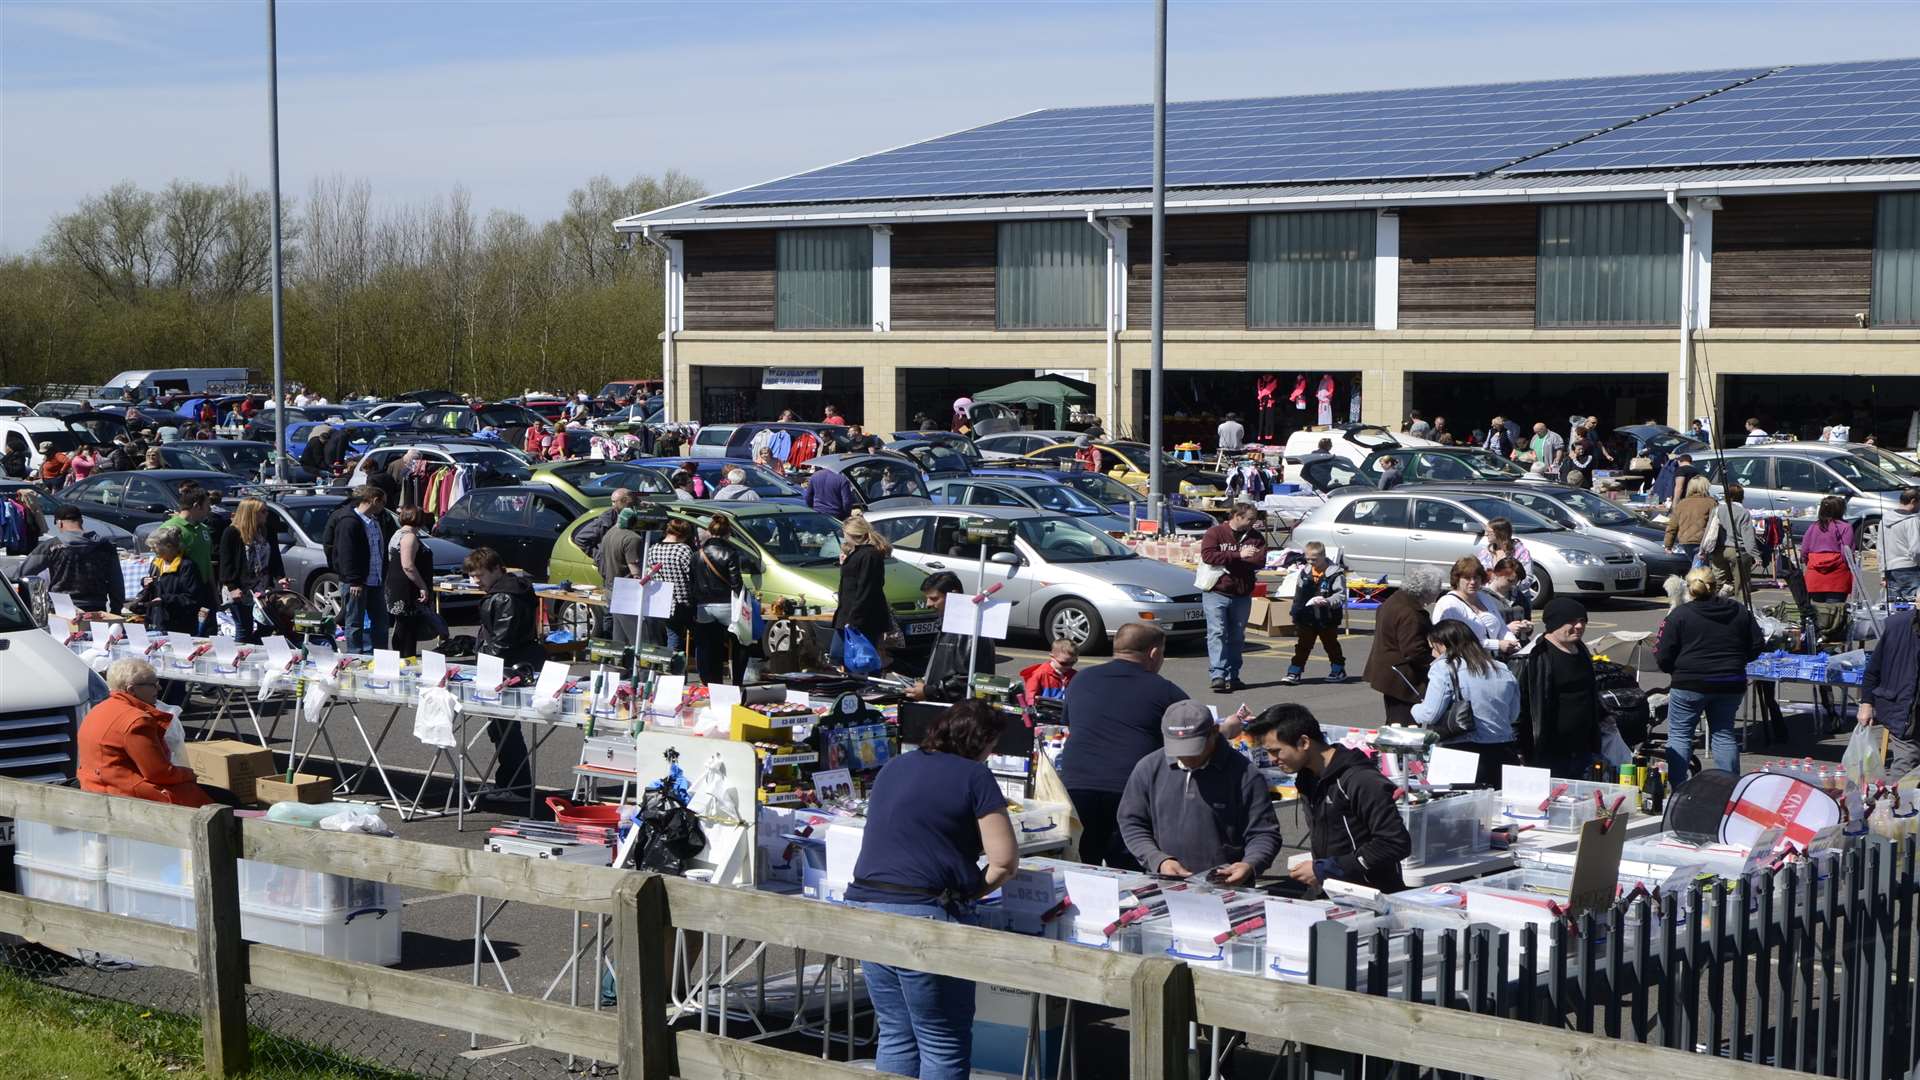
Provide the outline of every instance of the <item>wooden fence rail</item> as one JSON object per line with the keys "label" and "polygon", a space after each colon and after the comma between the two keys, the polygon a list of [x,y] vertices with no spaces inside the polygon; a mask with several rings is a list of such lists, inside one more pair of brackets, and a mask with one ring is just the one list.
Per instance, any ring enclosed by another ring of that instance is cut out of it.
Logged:
{"label": "wooden fence rail", "polygon": [[[234,818],[224,807],[196,811],[0,779],[0,815],[192,849],[197,932],[0,893],[0,930],[56,948],[93,950],[196,974],[201,985],[205,1067],[211,1077],[233,1076],[248,1068],[244,989],[253,986],[384,1015],[415,1019],[617,1064],[628,1078],[710,1080],[811,1075],[852,1080],[875,1072],[766,1046],[671,1028],[667,1006],[672,935],[681,928],[892,965],[1127,1010],[1132,1080],[1178,1080],[1186,1075],[1188,1026],[1195,1021],[1340,1052],[1505,1080],[1659,1075],[1674,1080],[1753,1080],[1765,1074],[1756,1065],[1366,994],[1196,970],[1166,958],[1131,956],[957,925],[914,920],[672,878]],[[240,937],[237,862],[242,858],[293,868],[615,917],[620,1008],[599,1012],[368,964],[342,961],[246,942]]]}

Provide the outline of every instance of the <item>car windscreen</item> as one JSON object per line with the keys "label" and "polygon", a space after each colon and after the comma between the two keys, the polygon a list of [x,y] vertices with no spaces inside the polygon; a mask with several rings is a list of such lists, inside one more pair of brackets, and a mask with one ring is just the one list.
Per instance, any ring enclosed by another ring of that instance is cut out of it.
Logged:
{"label": "car windscreen", "polygon": [[1658,452],[1668,456],[1683,452],[1690,453],[1708,448],[1701,441],[1673,432],[1664,432],[1648,438],[1644,444],[1645,450]]}
{"label": "car windscreen", "polygon": [[1375,427],[1364,427],[1356,429],[1347,436],[1349,440],[1371,451],[1397,447],[1401,445],[1394,436],[1383,428]]}
{"label": "car windscreen", "polygon": [[1093,500],[1073,489],[1062,484],[1035,485],[1021,489],[1042,509],[1081,516],[1110,513],[1108,507]]}
{"label": "car windscreen", "polygon": [[1107,505],[1146,502],[1146,496],[1131,487],[1109,476],[1097,473],[1077,472],[1064,475],[1060,478],[1061,483],[1096,501]]}
{"label": "car windscreen", "polygon": [[504,478],[516,483],[530,479],[531,473],[521,458],[507,451],[487,448],[465,447],[447,450],[458,463],[476,465],[483,471],[497,478]]}
{"label": "car windscreen", "polygon": [[778,496],[798,497],[803,494],[802,489],[767,469],[740,461],[720,459],[698,459],[690,463],[701,480],[716,489],[725,485],[724,475],[732,469],[737,468],[745,471],[746,481],[745,486],[761,497]]}
{"label": "car windscreen", "polygon": [[880,460],[858,461],[845,467],[841,474],[869,502],[887,498],[906,497],[926,498],[928,494],[918,469],[905,463]]}
{"label": "car windscreen", "polygon": [[1643,519],[1605,498],[1580,489],[1572,489],[1561,494],[1561,500],[1577,512],[1587,517],[1592,524],[1602,527],[1644,523]]}
{"label": "car windscreen", "polygon": [[1494,479],[1512,479],[1527,476],[1526,470],[1512,462],[1485,451],[1454,455],[1462,461],[1479,477]]}
{"label": "car windscreen", "polygon": [[98,441],[89,433],[72,430],[65,431],[41,431],[28,433],[37,448],[40,443],[51,444],[53,451],[70,454],[83,445],[96,445]]}
{"label": "car windscreen", "polygon": [[38,629],[37,625],[11,583],[0,575],[0,632],[28,631]]}
{"label": "car windscreen", "polygon": [[969,460],[958,452],[948,447],[927,443],[907,452],[924,468],[930,472],[968,472],[972,469]]}
{"label": "car windscreen", "polygon": [[1052,563],[1086,563],[1136,558],[1135,553],[1105,533],[1071,518],[1061,517],[1024,518],[1014,522],[1016,533],[1046,561]]}
{"label": "car windscreen", "polygon": [[1901,456],[1884,450],[1878,447],[1864,445],[1850,449],[1851,454],[1894,476],[1907,475],[1920,473],[1920,465]]}
{"label": "car windscreen", "polygon": [[654,470],[622,463],[586,462],[550,470],[555,474],[587,495],[610,495],[615,489],[624,488],[643,493],[666,494],[672,491],[671,485],[664,475]]}
{"label": "car windscreen", "polygon": [[810,511],[748,515],[735,520],[736,527],[748,534],[770,558],[790,566],[825,566],[835,564],[841,552],[841,525],[826,515]]}
{"label": "car windscreen", "polygon": [[1531,533],[1559,531],[1559,527],[1549,522],[1532,511],[1499,498],[1487,496],[1460,496],[1457,501],[1483,518],[1506,517],[1512,524],[1514,533]]}
{"label": "car windscreen", "polygon": [[1850,454],[1839,454],[1826,459],[1826,464],[1836,473],[1862,491],[1896,491],[1905,486],[1902,482],[1876,466]]}
{"label": "car windscreen", "polygon": [[340,504],[315,503],[286,508],[304,535],[318,542],[324,542],[325,527],[328,520]]}

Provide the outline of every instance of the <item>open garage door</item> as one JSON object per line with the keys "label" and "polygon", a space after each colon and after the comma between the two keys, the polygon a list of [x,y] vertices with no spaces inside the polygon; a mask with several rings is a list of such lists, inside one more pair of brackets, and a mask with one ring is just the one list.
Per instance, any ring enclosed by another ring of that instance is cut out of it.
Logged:
{"label": "open garage door", "polygon": [[1665,374],[1537,374],[1517,371],[1408,373],[1406,377],[1410,409],[1421,411],[1424,418],[1445,417],[1447,429],[1460,438],[1475,431],[1483,431],[1495,415],[1515,420],[1528,430],[1538,421],[1565,435],[1571,416],[1598,416],[1603,430],[1650,421],[1661,424],[1666,422],[1669,380]]}
{"label": "open garage door", "polygon": [[1915,412],[1920,409],[1920,376],[1836,375],[1726,375],[1718,378],[1721,406],[1717,420],[1721,445],[1738,445],[1744,437],[1744,421],[1750,417],[1759,421],[1761,428],[1778,437],[1819,439],[1824,431],[1835,424],[1846,424],[1850,441],[1863,441],[1871,432],[1882,446],[1892,448],[1912,448],[1920,435]]}

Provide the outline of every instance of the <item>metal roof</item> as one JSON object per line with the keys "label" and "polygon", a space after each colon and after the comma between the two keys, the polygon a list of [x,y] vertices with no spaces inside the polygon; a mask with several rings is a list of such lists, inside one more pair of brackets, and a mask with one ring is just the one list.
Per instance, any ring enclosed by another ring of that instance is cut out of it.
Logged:
{"label": "metal roof", "polygon": [[[1611,198],[1656,196],[1673,187],[1691,195],[1920,188],[1920,160],[1842,164],[1781,165],[1520,175],[1502,173],[1470,178],[1266,185],[1169,190],[1166,207],[1173,212],[1226,212],[1258,209],[1388,207],[1440,202],[1578,201]],[[802,224],[858,224],[916,220],[988,220],[1034,216],[1123,215],[1151,210],[1150,191],[1141,189],[933,199],[911,199],[746,206],[708,206],[697,200],[616,221],[618,230],[716,228]]]}

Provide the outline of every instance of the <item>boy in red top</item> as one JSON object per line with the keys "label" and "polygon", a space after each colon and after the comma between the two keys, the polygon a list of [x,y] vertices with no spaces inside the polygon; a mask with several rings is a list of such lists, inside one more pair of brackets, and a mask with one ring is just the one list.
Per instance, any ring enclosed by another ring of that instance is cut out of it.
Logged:
{"label": "boy in red top", "polygon": [[1051,693],[1053,697],[1063,695],[1074,674],[1074,669],[1078,659],[1077,646],[1065,639],[1058,639],[1052,645],[1049,659],[1022,669],[1021,676],[1030,702]]}

